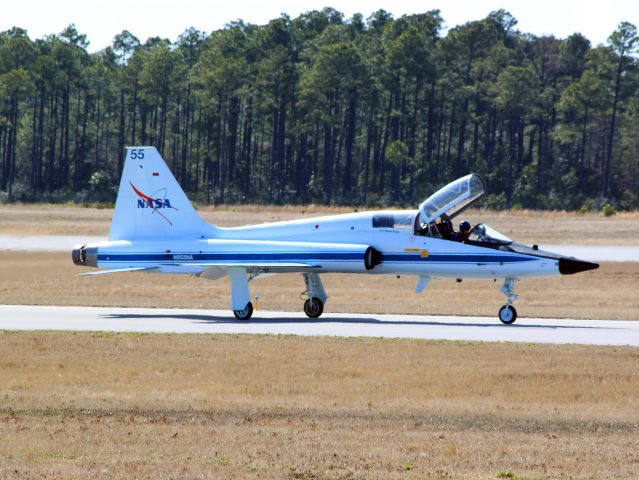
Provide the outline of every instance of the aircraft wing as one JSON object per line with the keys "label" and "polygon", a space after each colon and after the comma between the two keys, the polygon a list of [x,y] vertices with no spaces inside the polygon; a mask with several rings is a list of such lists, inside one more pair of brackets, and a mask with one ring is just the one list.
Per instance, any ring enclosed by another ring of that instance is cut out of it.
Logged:
{"label": "aircraft wing", "polygon": [[197,263],[171,264],[171,266],[200,267],[214,267],[225,268],[240,267],[248,269],[291,269],[300,270],[316,268],[321,268],[321,266],[319,265],[291,262],[213,262],[208,263]]}
{"label": "aircraft wing", "polygon": [[[195,276],[203,277],[214,280],[224,277],[227,273],[227,269],[238,267],[246,269],[247,273],[253,274],[257,273],[261,274],[290,273],[302,272],[320,268],[320,266],[311,264],[288,262],[255,262],[251,263],[233,262],[226,262],[224,263],[215,263],[197,264],[197,266],[205,266],[208,268]],[[194,264],[187,264],[192,266]]]}
{"label": "aircraft wing", "polygon": [[78,276],[100,275],[104,274],[119,273],[125,272],[142,271],[146,271],[158,269],[159,267],[154,266],[152,267],[134,267],[115,269],[101,270],[92,272],[84,273],[77,275]]}
{"label": "aircraft wing", "polygon": [[[320,268],[320,265],[292,262],[208,262],[206,263],[194,263],[170,264],[171,267],[207,267],[212,270],[217,269],[221,271],[225,274],[225,270],[229,268],[238,267],[245,268],[248,272],[261,271],[266,271],[269,273],[278,273],[297,272],[311,269]],[[88,276],[140,271],[148,271],[161,269],[161,266],[154,266],[150,267],[133,267],[102,270],[80,274],[77,276]],[[206,270],[199,276],[206,276]]]}

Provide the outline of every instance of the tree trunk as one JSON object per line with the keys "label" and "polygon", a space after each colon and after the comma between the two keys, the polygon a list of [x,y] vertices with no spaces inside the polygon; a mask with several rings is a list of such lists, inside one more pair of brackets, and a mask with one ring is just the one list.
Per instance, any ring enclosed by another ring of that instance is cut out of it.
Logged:
{"label": "tree trunk", "polygon": [[427,120],[427,129],[426,152],[425,159],[430,168],[433,160],[434,138],[436,128],[435,123],[435,105],[436,83],[433,79],[431,83],[431,89],[428,107]]}
{"label": "tree trunk", "polygon": [[464,102],[463,108],[461,114],[461,120],[459,134],[458,138],[457,153],[455,162],[454,167],[454,177],[457,178],[463,175],[464,168],[464,160],[466,129],[467,118],[468,104],[469,102],[467,98]]}
{"label": "tree trunk", "polygon": [[276,184],[276,202],[281,205],[282,202],[282,192],[286,177],[287,176],[285,168],[286,150],[286,125],[287,115],[286,102],[284,96],[281,98],[278,117],[277,140],[277,159],[276,166],[279,171],[278,172]]}
{"label": "tree trunk", "polygon": [[123,88],[120,92],[119,113],[118,141],[118,160],[116,176],[117,181],[119,182],[121,174],[123,167],[123,157],[125,138],[125,93]]}
{"label": "tree trunk", "polygon": [[345,143],[346,163],[345,165],[343,179],[343,190],[345,199],[352,200],[352,194],[353,162],[353,152],[355,141],[357,102],[355,97],[353,96],[349,103],[347,114],[347,129]]}
{"label": "tree trunk", "polygon": [[512,204],[512,200],[514,177],[514,167],[516,160],[516,137],[518,124],[518,120],[515,115],[511,115],[508,124],[509,129],[508,134],[509,151],[508,160],[506,194],[506,204],[507,208],[511,208]]}
{"label": "tree trunk", "polygon": [[242,169],[243,175],[243,186],[242,190],[245,196],[248,197],[251,191],[250,187],[251,171],[252,164],[251,157],[252,153],[253,121],[253,98],[249,97],[246,109],[246,117],[244,123],[244,132],[242,156],[244,161],[243,170]]}
{"label": "tree trunk", "polygon": [[613,154],[613,148],[616,125],[616,120],[618,105],[618,101],[620,89],[621,78],[623,71],[624,52],[620,56],[619,62],[616,75],[613,101],[609,132],[608,136],[607,153],[604,165],[603,178],[603,196],[607,197],[609,189],[611,165]]}
{"label": "tree trunk", "polygon": [[586,151],[587,131],[587,127],[589,119],[589,109],[587,105],[586,105],[583,118],[582,131],[579,155],[578,182],[578,194],[580,195],[584,193],[585,183],[585,161]]}
{"label": "tree trunk", "polygon": [[325,123],[324,128],[324,184],[325,204],[330,206],[332,198],[333,170],[333,129],[329,123]]}
{"label": "tree trunk", "polygon": [[38,100],[40,93],[38,89],[36,89],[33,99],[32,120],[32,132],[31,155],[30,185],[32,194],[36,194],[39,186],[38,177],[39,177],[38,158],[37,151],[38,153],[38,127],[37,123],[38,115]]}
{"label": "tree trunk", "polygon": [[229,184],[233,185],[235,177],[238,128],[240,108],[240,99],[235,96],[230,99],[229,112],[227,150],[228,148],[228,180]]}

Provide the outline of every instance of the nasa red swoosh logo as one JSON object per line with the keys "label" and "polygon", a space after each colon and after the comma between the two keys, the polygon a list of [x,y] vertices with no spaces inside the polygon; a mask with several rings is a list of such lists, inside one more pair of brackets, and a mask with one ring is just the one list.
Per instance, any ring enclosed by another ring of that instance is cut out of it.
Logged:
{"label": "nasa red swoosh logo", "polygon": [[159,199],[155,199],[143,193],[130,181],[129,182],[135,193],[155,212],[157,213],[172,226],[173,224],[156,206],[157,203],[162,207],[171,208],[178,211],[178,209],[170,205],[169,201],[163,202],[165,201]]}

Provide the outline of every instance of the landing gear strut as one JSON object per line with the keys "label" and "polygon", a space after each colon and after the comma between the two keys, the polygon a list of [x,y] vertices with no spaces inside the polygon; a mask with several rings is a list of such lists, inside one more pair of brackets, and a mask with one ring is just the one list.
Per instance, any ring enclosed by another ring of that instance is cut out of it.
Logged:
{"label": "landing gear strut", "polygon": [[309,318],[319,318],[323,312],[324,307],[327,297],[318,273],[304,273],[303,275],[306,287],[306,291],[302,295],[308,296],[303,306],[304,312]]}
{"label": "landing gear strut", "polygon": [[511,304],[520,297],[514,293],[514,288],[518,278],[505,278],[504,283],[500,290],[503,294],[507,296],[507,302],[499,311],[498,315],[501,322],[505,324],[513,324],[517,318],[517,311]]}
{"label": "landing gear strut", "polygon": [[231,282],[232,298],[232,309],[235,317],[239,320],[248,320],[253,315],[253,306],[250,300],[250,296],[248,284],[247,272],[245,268],[239,267],[232,267],[226,270]]}

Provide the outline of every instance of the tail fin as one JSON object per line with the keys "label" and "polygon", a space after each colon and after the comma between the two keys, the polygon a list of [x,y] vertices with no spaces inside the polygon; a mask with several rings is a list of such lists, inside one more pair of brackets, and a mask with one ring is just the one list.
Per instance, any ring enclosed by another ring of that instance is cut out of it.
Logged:
{"label": "tail fin", "polygon": [[151,240],[174,239],[191,239],[214,236],[216,229],[204,221],[195,210],[166,164],[155,147],[127,147],[126,156],[109,236],[109,240]]}

